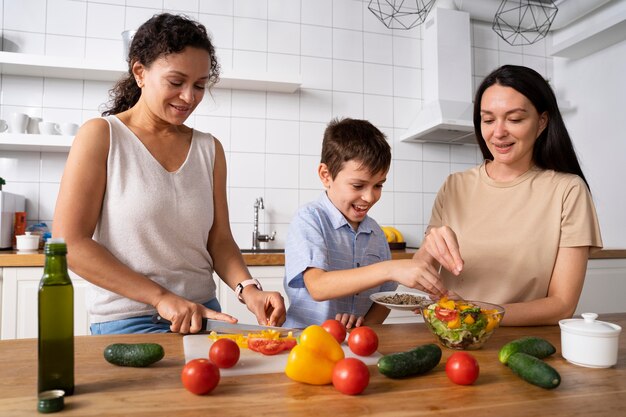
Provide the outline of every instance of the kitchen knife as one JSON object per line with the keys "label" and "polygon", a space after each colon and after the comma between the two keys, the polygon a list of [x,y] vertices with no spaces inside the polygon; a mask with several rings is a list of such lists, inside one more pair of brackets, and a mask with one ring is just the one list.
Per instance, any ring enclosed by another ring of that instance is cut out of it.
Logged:
{"label": "kitchen knife", "polygon": [[[204,318],[202,320],[202,328],[208,332],[213,331],[218,333],[233,334],[241,334],[246,335],[250,333],[259,333],[264,330],[273,330],[278,332],[282,336],[287,336],[290,331],[292,335],[296,335],[296,333],[300,333],[302,329],[297,329],[280,327],[256,325],[252,324],[232,323]],[[155,314],[152,318],[152,323],[172,324],[169,320],[162,318],[159,314]]]}

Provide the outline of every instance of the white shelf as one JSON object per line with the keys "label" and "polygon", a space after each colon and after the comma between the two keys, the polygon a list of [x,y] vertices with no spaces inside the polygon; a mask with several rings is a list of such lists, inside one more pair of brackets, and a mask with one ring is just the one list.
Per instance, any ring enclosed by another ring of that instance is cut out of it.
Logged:
{"label": "white shelf", "polygon": [[9,151],[32,151],[55,152],[68,152],[71,146],[74,138],[73,136],[57,135],[20,134],[8,133],[0,133],[0,150]]}
{"label": "white shelf", "polygon": [[[11,75],[104,81],[116,81],[127,72],[126,63],[122,61],[114,62],[67,57],[49,56],[8,52],[0,52],[0,73]],[[289,75],[279,75],[267,73],[248,73],[224,71],[220,78],[220,82],[214,88],[223,88],[292,93],[298,90],[301,84],[301,80],[299,74]]]}

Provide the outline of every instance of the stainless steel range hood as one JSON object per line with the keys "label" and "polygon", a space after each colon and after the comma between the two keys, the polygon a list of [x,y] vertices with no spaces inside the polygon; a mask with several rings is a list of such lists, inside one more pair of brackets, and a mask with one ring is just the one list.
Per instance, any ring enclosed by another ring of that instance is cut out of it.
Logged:
{"label": "stainless steel range hood", "polygon": [[470,16],[467,12],[437,7],[431,11],[424,27],[423,56],[424,105],[406,132],[402,135],[401,140],[406,141],[458,143],[476,143],[472,119],[473,115],[470,28]]}

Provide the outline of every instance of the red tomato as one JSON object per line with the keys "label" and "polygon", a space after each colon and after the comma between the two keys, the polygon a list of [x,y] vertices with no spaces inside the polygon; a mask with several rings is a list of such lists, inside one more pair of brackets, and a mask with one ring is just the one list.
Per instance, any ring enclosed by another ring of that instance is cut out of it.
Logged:
{"label": "red tomato", "polygon": [[348,339],[348,344],[352,352],[360,356],[368,356],[374,353],[378,347],[378,336],[372,329],[366,326],[362,326],[356,328],[350,332]]}
{"label": "red tomato", "polygon": [[213,363],[207,359],[193,359],[186,364],[183,369],[181,375],[181,379],[184,386],[187,390],[197,395],[207,394],[213,390],[218,385],[220,378],[219,368]]}
{"label": "red tomato", "polygon": [[335,388],[343,394],[354,395],[362,393],[369,383],[370,376],[368,367],[366,366],[364,362],[356,358],[344,358],[336,363],[333,369],[332,382]]}
{"label": "red tomato", "polygon": [[295,338],[276,339],[260,338],[248,338],[248,349],[261,353],[265,355],[273,355],[277,354],[286,350],[291,350],[297,343]]}
{"label": "red tomato", "polygon": [[439,320],[447,322],[456,319],[457,315],[458,314],[456,310],[452,310],[439,307],[441,306],[436,306],[435,309],[435,315]]}
{"label": "red tomato", "polygon": [[466,352],[455,352],[447,360],[445,369],[448,377],[454,383],[461,385],[471,385],[476,381],[479,375],[479,365],[474,356]]}
{"label": "red tomato", "polygon": [[220,368],[231,368],[237,363],[240,357],[240,348],[234,340],[223,338],[214,342],[211,346],[209,352],[209,359]]}
{"label": "red tomato", "polygon": [[346,336],[346,328],[340,321],[333,319],[327,319],[321,326],[329,333],[341,344],[345,340]]}

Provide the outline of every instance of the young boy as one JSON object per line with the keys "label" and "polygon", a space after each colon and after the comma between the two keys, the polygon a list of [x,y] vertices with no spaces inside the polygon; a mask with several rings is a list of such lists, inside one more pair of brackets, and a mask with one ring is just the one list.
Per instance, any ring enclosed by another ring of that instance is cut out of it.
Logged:
{"label": "young boy", "polygon": [[342,119],[329,122],[324,134],[321,159],[318,173],[325,190],[317,201],[311,202],[299,209],[290,225],[285,248],[286,272],[284,284],[290,304],[284,326],[302,328],[312,324],[320,324],[330,318],[336,318],[349,328],[366,324],[382,323],[390,311],[385,307],[374,303],[368,298],[372,293],[395,290],[398,283],[430,293],[437,297],[446,293],[436,269],[426,262],[415,260],[392,260],[388,244],[381,228],[367,213],[379,199],[391,162],[391,151],[384,134],[366,120]]}

